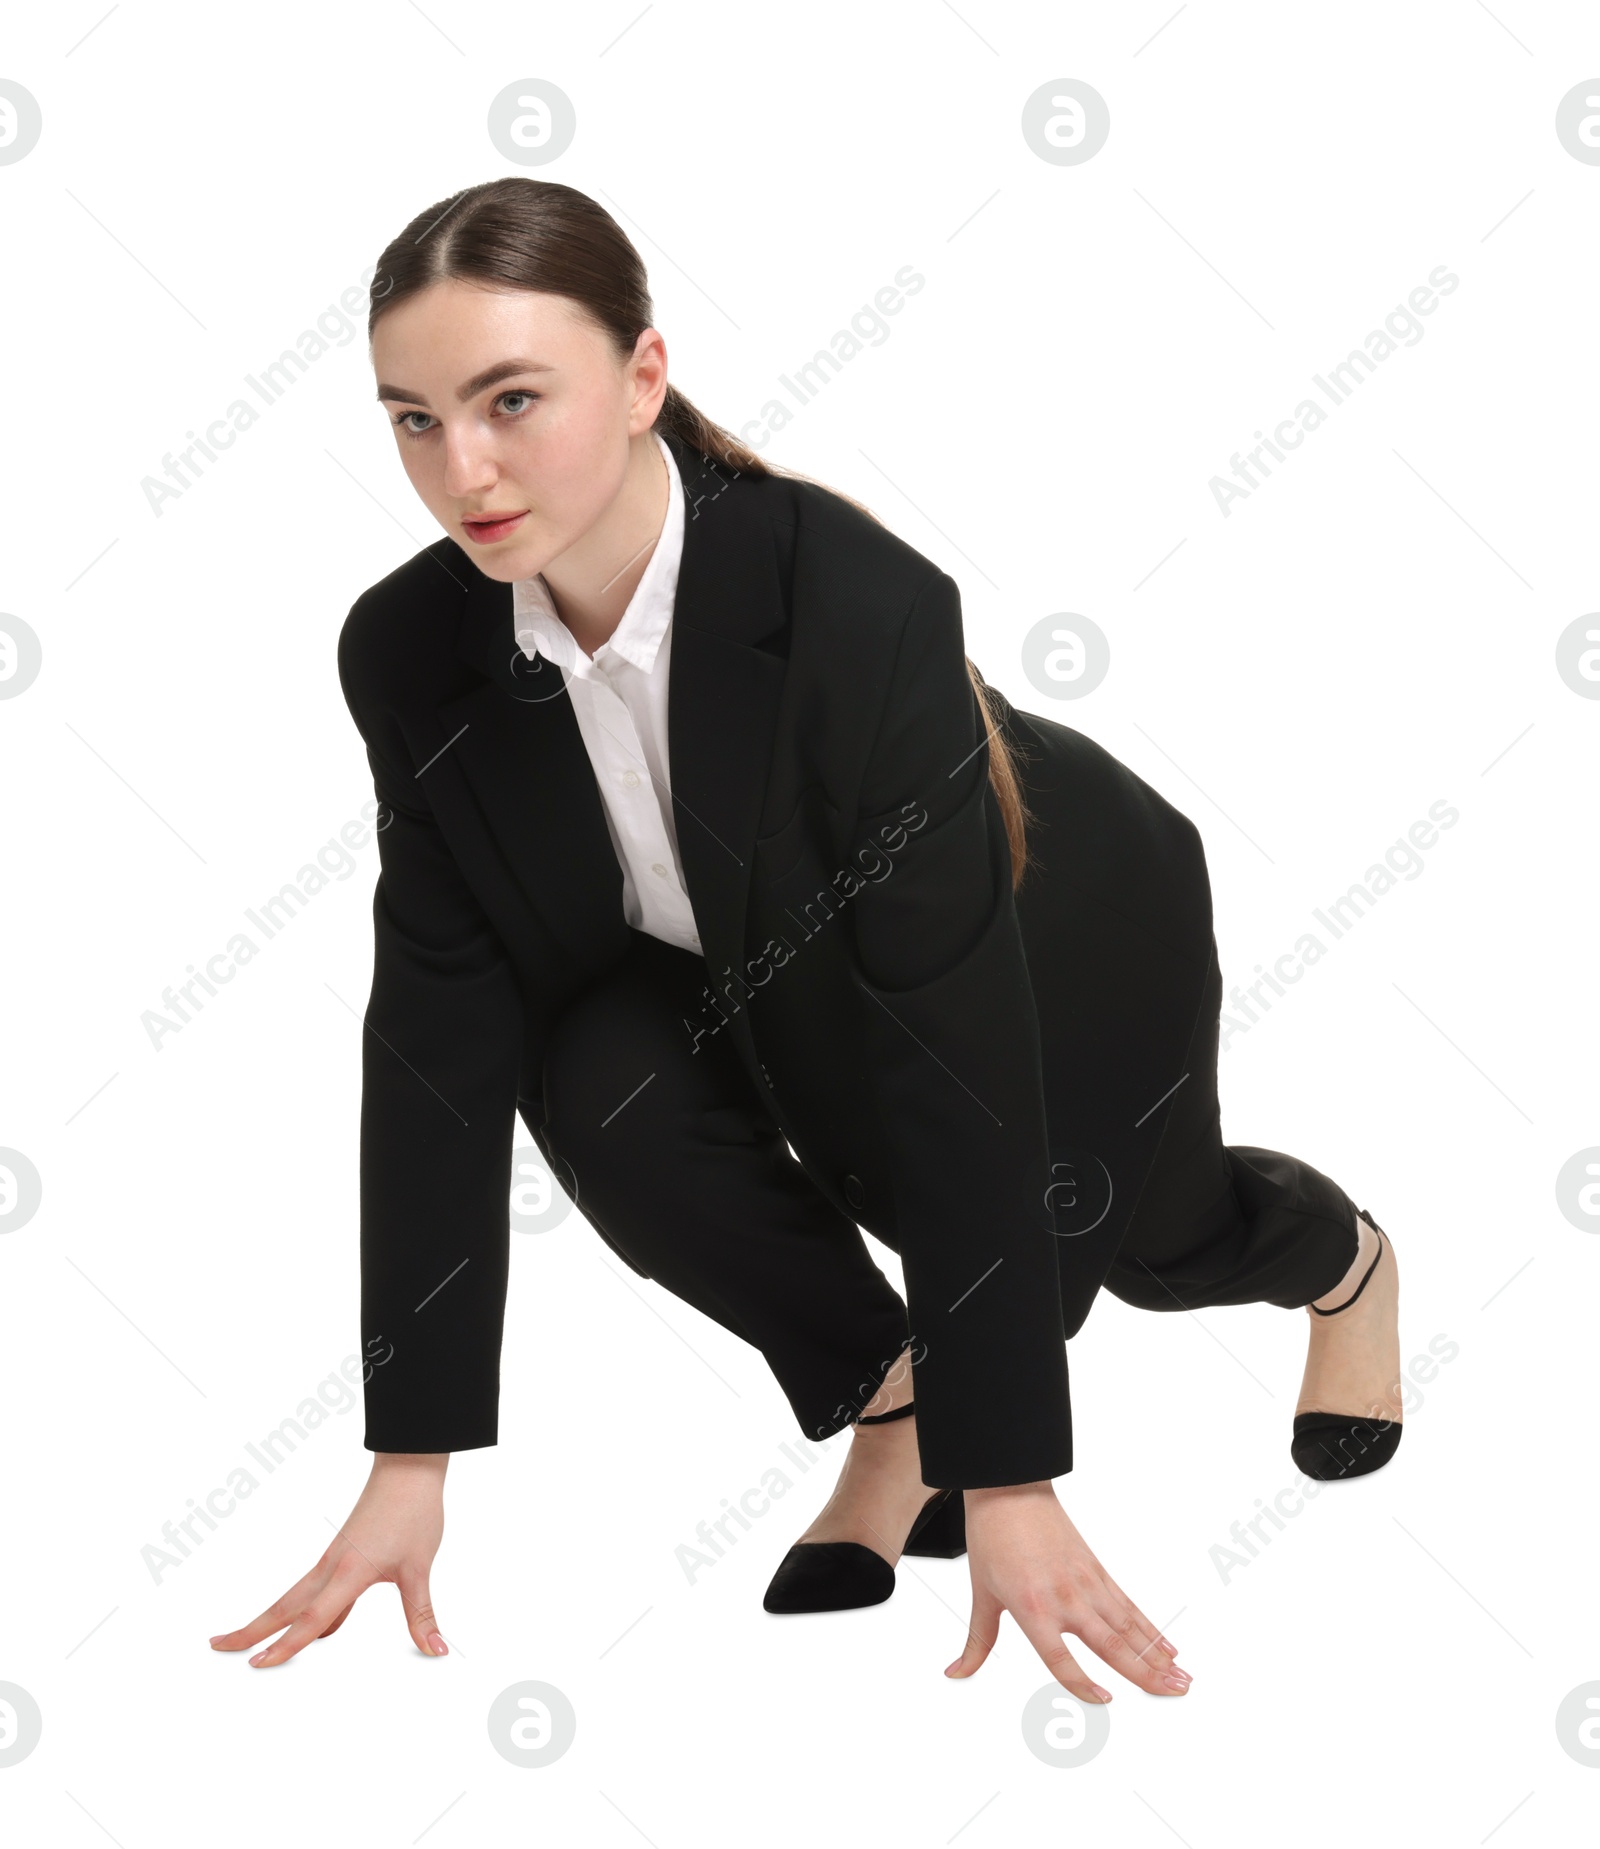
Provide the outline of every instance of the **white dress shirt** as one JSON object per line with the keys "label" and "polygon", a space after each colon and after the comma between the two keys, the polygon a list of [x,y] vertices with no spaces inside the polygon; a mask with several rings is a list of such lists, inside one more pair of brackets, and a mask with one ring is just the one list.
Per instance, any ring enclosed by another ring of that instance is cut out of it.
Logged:
{"label": "white dress shirt", "polygon": [[683,878],[669,778],[667,709],[672,622],[684,531],[684,492],[672,451],[657,433],[656,439],[668,471],[669,502],[656,547],[616,631],[589,657],[558,615],[542,575],[513,583],[515,634],[526,656],[538,654],[561,668],[603,802],[608,827],[622,872],[624,917],[629,925],[698,955],[702,948]]}

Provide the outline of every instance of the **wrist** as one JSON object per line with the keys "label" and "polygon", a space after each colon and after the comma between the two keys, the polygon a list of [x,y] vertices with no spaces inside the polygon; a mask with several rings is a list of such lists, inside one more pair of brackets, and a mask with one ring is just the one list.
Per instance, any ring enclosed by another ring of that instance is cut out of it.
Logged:
{"label": "wrist", "polygon": [[373,1454],[372,1472],[414,1472],[420,1474],[444,1475],[451,1456],[450,1452],[422,1453],[377,1452]]}
{"label": "wrist", "polygon": [[1053,1481],[1047,1479],[1028,1483],[968,1489],[963,1492],[969,1508],[995,1502],[1010,1502],[1032,1500],[1054,1496]]}

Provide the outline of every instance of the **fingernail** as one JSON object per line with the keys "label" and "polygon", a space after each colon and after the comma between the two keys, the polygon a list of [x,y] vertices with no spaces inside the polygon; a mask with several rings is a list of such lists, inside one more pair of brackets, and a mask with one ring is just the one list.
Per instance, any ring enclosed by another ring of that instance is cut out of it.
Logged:
{"label": "fingernail", "polygon": [[1180,1668],[1173,1666],[1169,1672],[1172,1677],[1177,1679],[1186,1684],[1193,1680],[1189,1673]]}
{"label": "fingernail", "polygon": [[248,1659],[251,1666],[259,1666],[267,1653],[265,1650]]}
{"label": "fingernail", "polygon": [[1191,1679],[1185,1676],[1181,1677],[1175,1674],[1169,1674],[1165,1679],[1166,1686],[1179,1691],[1186,1690]]}
{"label": "fingernail", "polygon": [[444,1655],[448,1653],[448,1648],[445,1641],[439,1633],[435,1632],[430,1634],[427,1641],[431,1651],[438,1655]]}
{"label": "fingernail", "polygon": [[1111,1692],[1098,1685],[1090,1683],[1090,1687],[1102,1700],[1108,1702],[1113,1699]]}
{"label": "fingernail", "polygon": [[1158,1639],[1160,1647],[1164,1649],[1169,1656],[1176,1656],[1177,1652],[1177,1648],[1173,1645],[1164,1636]]}

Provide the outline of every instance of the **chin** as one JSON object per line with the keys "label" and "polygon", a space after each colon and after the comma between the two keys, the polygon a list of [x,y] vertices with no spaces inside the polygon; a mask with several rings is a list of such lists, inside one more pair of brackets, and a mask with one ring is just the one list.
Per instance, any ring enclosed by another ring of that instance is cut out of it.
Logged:
{"label": "chin", "polygon": [[539,567],[522,568],[509,559],[485,556],[484,550],[466,541],[460,541],[461,547],[471,561],[483,575],[497,582],[510,583],[534,576]]}
{"label": "chin", "polygon": [[518,548],[483,546],[473,541],[462,532],[450,534],[456,543],[483,575],[495,581],[509,583],[534,577],[554,555],[547,548],[524,545]]}

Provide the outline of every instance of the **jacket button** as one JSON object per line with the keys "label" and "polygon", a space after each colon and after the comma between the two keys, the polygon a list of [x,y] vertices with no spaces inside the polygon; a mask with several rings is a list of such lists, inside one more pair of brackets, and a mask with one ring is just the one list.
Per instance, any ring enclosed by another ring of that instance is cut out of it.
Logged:
{"label": "jacket button", "polygon": [[853,1174],[847,1174],[843,1177],[842,1190],[851,1207],[858,1209],[865,1205],[865,1191],[859,1178]]}

